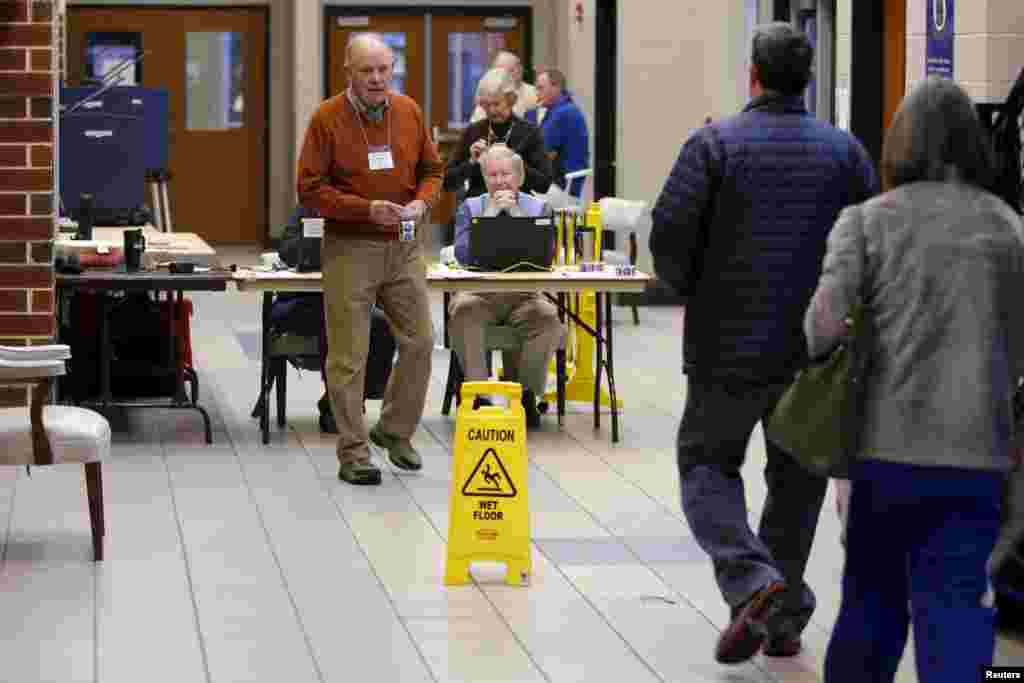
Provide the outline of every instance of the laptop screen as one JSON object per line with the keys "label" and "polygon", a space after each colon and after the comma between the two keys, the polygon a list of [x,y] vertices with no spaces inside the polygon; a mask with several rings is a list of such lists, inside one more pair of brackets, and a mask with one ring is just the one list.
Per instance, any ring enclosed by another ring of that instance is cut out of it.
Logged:
{"label": "laptop screen", "polygon": [[492,217],[474,217],[470,227],[470,253],[473,265],[481,270],[498,271],[523,270],[548,270],[554,260],[555,246],[555,225],[551,216],[533,217],[513,217],[506,214]]}

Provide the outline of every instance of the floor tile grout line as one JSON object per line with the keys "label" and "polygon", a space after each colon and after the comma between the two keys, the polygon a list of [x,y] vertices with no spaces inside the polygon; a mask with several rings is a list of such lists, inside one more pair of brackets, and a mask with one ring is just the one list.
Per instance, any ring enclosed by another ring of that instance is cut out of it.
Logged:
{"label": "floor tile grout line", "polygon": [[169,496],[178,532],[178,537],[181,548],[181,555],[185,570],[185,574],[192,608],[194,624],[206,683],[212,683],[212,678],[206,641],[203,633],[193,577],[192,569],[185,537],[182,518],[177,502],[177,498],[169,465],[166,445],[161,442],[161,460],[167,480]]}
{"label": "floor tile grout line", "polygon": [[331,490],[317,468],[312,455],[305,443],[299,439],[300,447],[315,477],[320,483],[320,488],[344,525],[367,563],[383,594],[391,607],[392,612],[401,625],[418,656],[425,670],[435,683],[440,683],[440,679],[431,666],[425,654],[412,633],[407,620],[400,612],[394,599],[372,561],[366,548],[355,532],[347,516]]}
{"label": "floor tile grout line", "polygon": [[243,458],[239,454],[237,445],[229,432],[227,437],[231,445],[234,458],[251,502],[254,507],[267,544],[280,578],[282,587],[286,593],[297,623],[302,633],[307,650],[314,667],[318,680],[322,683],[326,683],[326,679],[317,656],[307,627],[302,617],[298,604],[290,586],[265,518],[262,508],[251,485]]}
{"label": "floor tile grout line", "polygon": [[[536,541],[531,539],[531,546],[536,547],[538,552],[544,556],[559,573],[571,588],[593,611],[596,616],[614,633],[645,668],[660,681],[666,681],[665,677],[660,674],[647,659],[640,654],[633,645],[611,622],[607,615],[590,600],[566,574],[562,568]],[[485,597],[509,627],[515,636],[514,630],[494,603],[486,591],[482,591]],[[442,446],[446,445],[429,426],[424,425],[424,429]],[[566,497],[582,508],[580,502],[559,487],[558,487]],[[535,463],[529,463],[542,474],[550,479],[550,476]]]}

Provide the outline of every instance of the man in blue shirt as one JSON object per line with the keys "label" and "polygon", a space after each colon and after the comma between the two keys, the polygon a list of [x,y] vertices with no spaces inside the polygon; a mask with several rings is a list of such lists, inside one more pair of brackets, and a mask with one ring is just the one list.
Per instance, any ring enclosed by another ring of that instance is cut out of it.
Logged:
{"label": "man in blue shirt", "polygon": [[[545,108],[545,113],[540,123],[546,148],[552,161],[558,186],[565,188],[565,174],[589,168],[589,139],[587,126],[583,114],[566,89],[565,75],[557,69],[545,69],[537,76],[536,87],[539,104]],[[578,199],[582,193],[584,178],[574,179],[567,192]]]}

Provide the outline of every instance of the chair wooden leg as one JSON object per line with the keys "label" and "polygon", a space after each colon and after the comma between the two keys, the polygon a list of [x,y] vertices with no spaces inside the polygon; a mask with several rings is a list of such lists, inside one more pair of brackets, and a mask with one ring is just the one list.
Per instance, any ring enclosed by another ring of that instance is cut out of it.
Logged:
{"label": "chair wooden leg", "polygon": [[635,326],[640,324],[638,311],[638,305],[634,304],[630,307],[632,307],[632,312]]}
{"label": "chair wooden leg", "polygon": [[94,561],[98,562],[103,560],[105,528],[103,493],[101,463],[97,462],[84,464],[88,502],[92,534],[92,540]]}

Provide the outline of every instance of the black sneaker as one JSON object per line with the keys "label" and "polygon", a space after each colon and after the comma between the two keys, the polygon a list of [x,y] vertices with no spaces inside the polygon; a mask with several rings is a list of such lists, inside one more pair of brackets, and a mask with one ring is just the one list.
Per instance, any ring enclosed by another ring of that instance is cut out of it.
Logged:
{"label": "black sneaker", "polygon": [[525,413],[525,420],[527,429],[536,429],[540,427],[540,414],[538,410],[536,398],[533,392],[529,389],[524,389],[522,395],[522,403]]}

